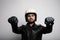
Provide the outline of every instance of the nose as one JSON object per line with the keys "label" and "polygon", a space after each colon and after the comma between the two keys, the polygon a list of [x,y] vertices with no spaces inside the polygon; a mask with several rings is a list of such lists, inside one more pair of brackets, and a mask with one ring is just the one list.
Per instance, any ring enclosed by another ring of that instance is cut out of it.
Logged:
{"label": "nose", "polygon": [[32,19],[32,16],[30,16],[30,19]]}

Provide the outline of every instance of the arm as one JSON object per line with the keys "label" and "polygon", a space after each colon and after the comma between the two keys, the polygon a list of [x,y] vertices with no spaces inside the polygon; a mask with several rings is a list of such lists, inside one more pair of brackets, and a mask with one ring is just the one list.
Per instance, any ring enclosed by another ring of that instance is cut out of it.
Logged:
{"label": "arm", "polygon": [[17,25],[11,25],[12,27],[12,31],[17,34],[22,34],[22,26],[18,27]]}
{"label": "arm", "polygon": [[46,27],[43,27],[42,29],[42,33],[46,34],[47,33],[51,33],[53,28],[54,20],[52,17],[48,17],[44,19],[46,20],[45,21]]}
{"label": "arm", "polygon": [[22,26],[20,27],[18,27],[18,21],[17,17],[13,16],[9,18],[8,21],[11,25],[12,26],[12,30],[14,33],[21,34],[22,32]]}

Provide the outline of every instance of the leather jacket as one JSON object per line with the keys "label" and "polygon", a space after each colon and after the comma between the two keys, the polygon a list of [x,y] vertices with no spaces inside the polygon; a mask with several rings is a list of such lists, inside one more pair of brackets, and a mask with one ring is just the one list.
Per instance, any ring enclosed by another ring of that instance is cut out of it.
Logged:
{"label": "leather jacket", "polygon": [[36,25],[34,22],[34,24],[31,28],[28,23],[25,25],[23,25],[19,27],[16,26],[18,25],[12,25],[12,30],[13,32],[18,34],[22,34],[22,39],[20,40],[42,40],[42,34],[44,34],[52,32],[52,25],[46,25],[46,27],[45,27],[41,25]]}

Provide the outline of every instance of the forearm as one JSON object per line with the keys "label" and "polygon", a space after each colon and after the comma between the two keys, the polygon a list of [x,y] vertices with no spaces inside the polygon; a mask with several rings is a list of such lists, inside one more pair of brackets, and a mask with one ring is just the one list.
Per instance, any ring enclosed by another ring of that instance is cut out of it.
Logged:
{"label": "forearm", "polygon": [[45,21],[46,27],[43,27],[43,33],[48,33],[52,32],[53,28],[54,20],[52,17],[48,17],[44,19],[46,20]]}
{"label": "forearm", "polygon": [[21,34],[22,32],[22,27],[18,27],[17,25],[11,25],[12,27],[12,31],[17,34]]}
{"label": "forearm", "polygon": [[48,33],[52,32],[53,28],[53,25],[46,25],[46,32]]}
{"label": "forearm", "polygon": [[12,27],[12,31],[15,33],[19,32],[18,31],[18,26],[16,25],[11,25]]}
{"label": "forearm", "polygon": [[43,34],[50,33],[51,33],[53,29],[53,25],[45,25],[47,26],[42,28],[42,32]]}
{"label": "forearm", "polygon": [[11,25],[12,27],[12,31],[15,33],[22,33],[20,32],[22,29],[18,27],[18,21],[17,17],[13,16],[9,18],[8,21]]}

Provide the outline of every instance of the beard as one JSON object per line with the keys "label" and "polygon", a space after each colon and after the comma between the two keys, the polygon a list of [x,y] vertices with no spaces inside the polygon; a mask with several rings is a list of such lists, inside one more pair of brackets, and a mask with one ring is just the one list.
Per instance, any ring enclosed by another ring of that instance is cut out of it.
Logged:
{"label": "beard", "polygon": [[35,19],[34,21],[28,21],[29,24],[35,23]]}

